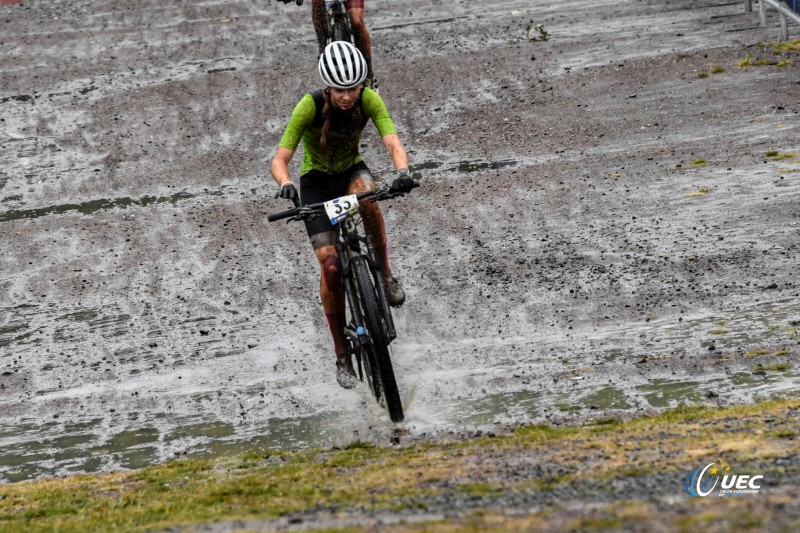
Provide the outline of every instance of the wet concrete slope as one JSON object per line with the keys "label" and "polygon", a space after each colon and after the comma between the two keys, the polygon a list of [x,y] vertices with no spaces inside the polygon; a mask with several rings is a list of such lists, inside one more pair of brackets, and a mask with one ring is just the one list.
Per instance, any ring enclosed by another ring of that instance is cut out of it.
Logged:
{"label": "wet concrete slope", "polygon": [[[684,403],[727,403],[795,393],[798,382],[798,236],[800,53],[764,45],[779,38],[777,26],[762,29],[738,2],[608,0],[581,2],[371,0],[366,12],[374,38],[376,75],[424,187],[384,207],[391,237],[393,266],[407,287],[408,303],[395,314],[400,333],[393,351],[411,436],[505,423],[660,409]],[[318,301],[316,267],[301,226],[268,225],[265,215],[287,207],[273,198],[268,165],[292,108],[303,92],[317,86],[309,8],[264,2],[80,2],[64,0],[1,6],[0,94],[0,477],[7,481],[69,472],[129,468],[184,455],[233,452],[246,448],[342,444],[358,438],[387,442],[394,428],[363,390],[343,391],[335,384],[330,343]],[[371,129],[362,150],[376,175],[388,178],[390,162]],[[544,24],[550,40],[530,40],[529,23]]]}

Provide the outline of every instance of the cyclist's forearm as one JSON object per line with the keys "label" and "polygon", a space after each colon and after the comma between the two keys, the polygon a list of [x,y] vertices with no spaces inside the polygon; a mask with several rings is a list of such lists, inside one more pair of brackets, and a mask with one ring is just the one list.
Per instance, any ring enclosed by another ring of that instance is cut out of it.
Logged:
{"label": "cyclist's forearm", "polygon": [[288,164],[292,157],[294,152],[280,146],[276,155],[272,161],[271,168],[271,172],[274,179],[279,186],[281,186],[285,183],[291,181],[288,168]]}
{"label": "cyclist's forearm", "polygon": [[389,134],[383,137],[383,141],[389,153],[394,165],[397,170],[408,168],[408,156],[401,143],[398,136],[395,134]]}

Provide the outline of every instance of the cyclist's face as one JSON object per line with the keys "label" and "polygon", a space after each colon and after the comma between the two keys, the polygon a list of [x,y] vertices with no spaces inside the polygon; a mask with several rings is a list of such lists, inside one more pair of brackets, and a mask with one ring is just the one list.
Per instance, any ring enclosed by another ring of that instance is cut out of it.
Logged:
{"label": "cyclist's face", "polygon": [[332,105],[338,109],[346,111],[353,107],[359,96],[361,91],[361,85],[350,89],[339,89],[331,87],[330,90],[330,97]]}

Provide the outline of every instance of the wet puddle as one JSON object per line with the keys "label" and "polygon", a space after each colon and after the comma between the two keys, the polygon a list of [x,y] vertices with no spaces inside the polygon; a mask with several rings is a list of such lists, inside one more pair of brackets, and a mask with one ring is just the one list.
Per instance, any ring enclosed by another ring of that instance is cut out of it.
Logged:
{"label": "wet puddle", "polygon": [[[196,458],[239,455],[246,452],[291,449],[342,447],[373,431],[365,422],[349,419],[345,413],[337,415],[329,414],[298,418],[268,420],[262,425],[238,425],[211,421],[198,423],[196,419],[185,417],[158,417],[153,426],[127,430],[105,436],[107,424],[102,418],[79,424],[53,424],[39,425],[31,423],[0,429],[0,441],[3,451],[0,461],[0,478],[7,482],[15,482],[37,477],[120,469],[137,469],[173,458],[188,457]],[[26,437],[33,439],[24,442],[8,443]]]}

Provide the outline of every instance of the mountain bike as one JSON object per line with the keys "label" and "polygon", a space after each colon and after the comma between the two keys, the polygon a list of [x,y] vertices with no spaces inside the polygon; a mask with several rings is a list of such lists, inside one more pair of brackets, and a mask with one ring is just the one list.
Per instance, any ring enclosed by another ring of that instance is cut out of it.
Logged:
{"label": "mountain bike", "polygon": [[[350,18],[346,8],[346,4],[347,0],[325,0],[326,23],[327,35],[326,45],[336,41],[347,41],[355,44]],[[294,0],[298,6],[302,5],[304,0]],[[290,3],[293,0],[279,0],[286,4]]]}
{"label": "mountain bike", "polygon": [[371,391],[380,405],[388,410],[392,422],[400,422],[405,418],[391,360],[390,344],[397,336],[383,279],[371,245],[371,237],[358,230],[362,223],[359,213],[359,203],[387,200],[405,194],[391,191],[387,185],[374,191],[344,196],[325,202],[298,207],[268,216],[270,222],[286,219],[290,222],[310,220],[318,216],[327,216],[336,229],[337,239],[335,244],[350,318],[345,330],[351,356],[355,356],[358,363],[358,377],[361,382],[366,380]]}

